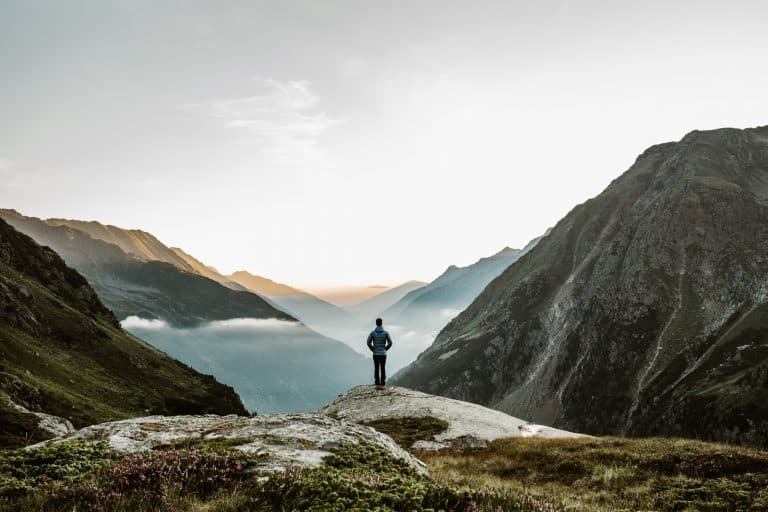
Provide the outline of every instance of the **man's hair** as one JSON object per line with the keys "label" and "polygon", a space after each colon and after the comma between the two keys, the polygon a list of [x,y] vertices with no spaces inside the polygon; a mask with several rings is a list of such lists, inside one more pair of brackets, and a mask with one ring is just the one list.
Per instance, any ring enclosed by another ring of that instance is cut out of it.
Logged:
{"label": "man's hair", "polygon": [[383,323],[381,318],[377,318],[376,320],[376,324],[377,326],[381,326],[382,324]]}

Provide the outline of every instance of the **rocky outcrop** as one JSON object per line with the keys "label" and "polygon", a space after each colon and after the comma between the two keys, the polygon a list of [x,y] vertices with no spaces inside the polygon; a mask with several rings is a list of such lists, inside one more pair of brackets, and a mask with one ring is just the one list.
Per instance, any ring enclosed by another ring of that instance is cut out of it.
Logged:
{"label": "rocky outcrop", "polygon": [[768,407],[765,400],[768,362],[768,127],[742,130],[728,129],[689,133],[679,142],[653,146],[640,155],[634,165],[598,196],[574,208],[530,253],[520,258],[486,288],[475,301],[440,333],[433,345],[395,379],[397,384],[475,402],[550,425],[593,434],[674,435],[768,446]]}
{"label": "rocky outcrop", "polygon": [[332,417],[359,423],[373,422],[384,419],[413,418],[435,418],[447,422],[447,428],[444,432],[437,434],[430,440],[418,440],[411,448],[418,450],[457,447],[480,447],[485,445],[487,441],[507,437],[527,437],[568,438],[579,437],[583,435],[540,425],[536,425],[504,413],[475,404],[428,394],[400,387],[388,387],[380,390],[373,386],[358,386],[321,408],[318,412]]}
{"label": "rocky outcrop", "polygon": [[0,401],[6,408],[10,408],[20,415],[33,417],[37,430],[41,431],[45,436],[52,438],[57,438],[69,435],[76,432],[71,422],[63,418],[41,412],[32,411],[21,405],[14,403],[6,393],[0,391]]}
{"label": "rocky outcrop", "polygon": [[[395,457],[404,460],[420,473],[427,474],[425,465],[394,443],[391,438],[373,429],[350,422],[337,420],[321,414],[297,414],[261,415],[252,417],[207,415],[201,416],[152,416],[99,424],[83,428],[63,440],[76,439],[91,442],[107,442],[113,450],[124,452],[135,452],[176,445],[191,440],[231,439],[237,449],[259,455],[264,460],[257,468],[264,471],[283,471],[290,467],[316,467],[322,465],[323,459],[343,444],[369,443],[379,446]],[[43,443],[29,447],[34,449]]]}

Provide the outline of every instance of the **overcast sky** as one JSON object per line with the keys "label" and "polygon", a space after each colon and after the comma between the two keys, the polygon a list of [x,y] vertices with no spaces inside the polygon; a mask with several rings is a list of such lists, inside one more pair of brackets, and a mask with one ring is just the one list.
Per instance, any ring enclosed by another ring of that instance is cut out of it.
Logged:
{"label": "overcast sky", "polygon": [[649,145],[679,138],[691,130],[726,126],[745,127],[768,124],[768,3],[740,1],[398,1],[88,1],[0,0],[0,204],[33,216],[89,219],[146,230],[226,272],[243,269],[302,287],[363,284],[392,284],[409,279],[431,280],[451,264],[465,265],[508,246],[520,247],[565,215],[573,206],[597,194]]}

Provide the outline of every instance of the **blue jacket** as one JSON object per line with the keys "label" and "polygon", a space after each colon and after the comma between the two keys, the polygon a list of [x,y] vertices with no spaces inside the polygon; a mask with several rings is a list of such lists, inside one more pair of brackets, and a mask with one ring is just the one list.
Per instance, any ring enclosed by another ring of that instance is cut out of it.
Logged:
{"label": "blue jacket", "polygon": [[385,355],[392,345],[392,341],[388,332],[381,326],[377,326],[370,334],[367,340],[367,345],[374,355]]}

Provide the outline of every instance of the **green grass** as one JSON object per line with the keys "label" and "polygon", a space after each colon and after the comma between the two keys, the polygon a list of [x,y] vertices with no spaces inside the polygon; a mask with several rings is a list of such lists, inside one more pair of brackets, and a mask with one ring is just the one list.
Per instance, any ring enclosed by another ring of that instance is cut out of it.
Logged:
{"label": "green grass", "polygon": [[576,511],[623,511],[646,510],[669,511],[713,511],[768,510],[768,453],[738,447],[675,439],[626,439],[606,438],[559,440],[513,438],[491,442],[488,449],[470,453],[446,451],[422,455],[434,477],[443,484],[473,488],[489,487],[500,492],[525,492],[542,499],[552,500],[558,508]]}
{"label": "green grass", "polygon": [[112,453],[105,444],[64,443],[33,451],[16,450],[0,451],[0,512],[20,511],[185,511],[206,512],[349,511],[528,511],[532,512],[569,511],[768,511],[768,453],[743,448],[678,439],[633,439],[597,438],[557,440],[514,438],[492,441],[487,449],[464,452],[452,450],[420,454],[430,469],[430,477],[419,475],[412,467],[373,444],[342,445],[317,469],[290,469],[284,473],[260,473],[255,466],[266,459],[240,452],[232,446],[244,440],[201,441],[134,455]]}
{"label": "green grass", "polygon": [[390,436],[399,445],[408,451],[416,441],[423,440],[433,441],[435,435],[441,434],[446,431],[449,425],[447,421],[428,416],[423,417],[412,417],[390,418],[376,420],[360,423],[363,425],[371,427]]}

